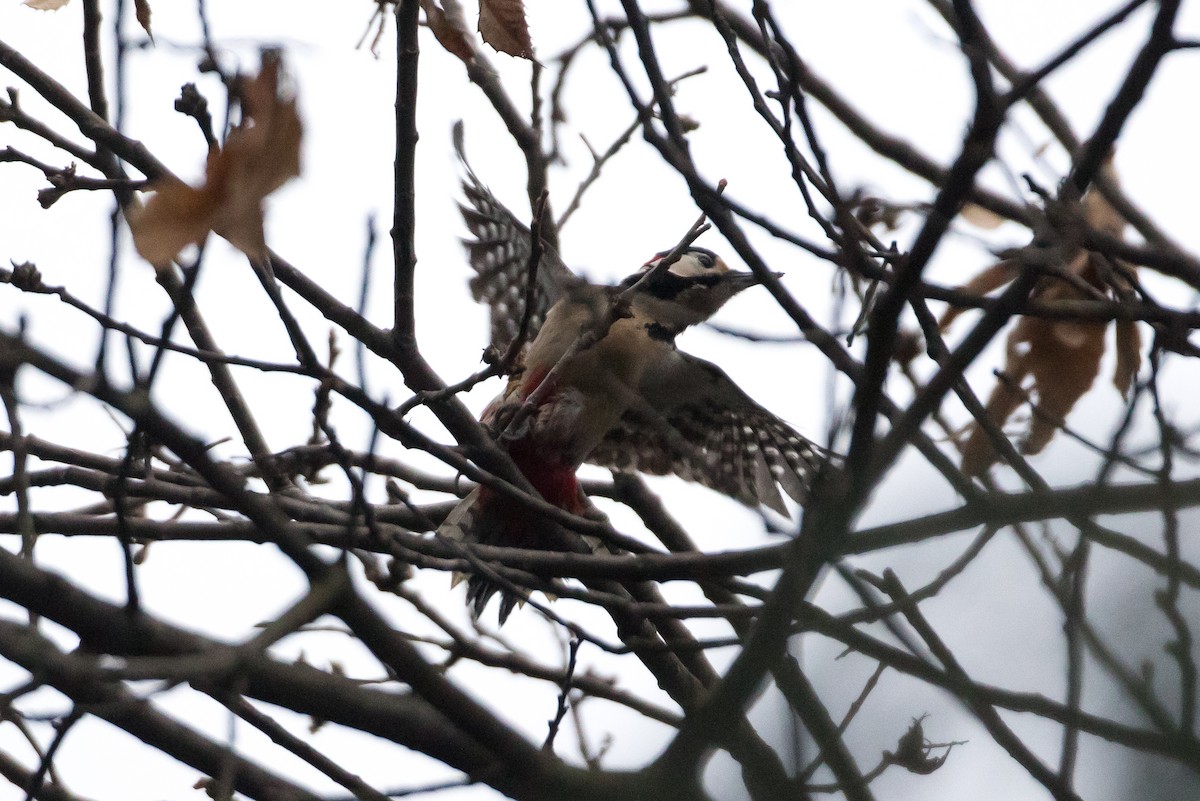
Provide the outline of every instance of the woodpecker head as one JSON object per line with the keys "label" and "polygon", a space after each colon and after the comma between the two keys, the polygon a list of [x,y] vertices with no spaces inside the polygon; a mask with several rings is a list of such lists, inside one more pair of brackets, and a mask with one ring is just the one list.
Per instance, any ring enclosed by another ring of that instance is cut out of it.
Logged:
{"label": "woodpecker head", "polygon": [[[635,306],[656,325],[656,332],[665,337],[672,337],[690,326],[705,321],[737,293],[760,282],[757,276],[751,273],[731,270],[723,260],[709,249],[691,246],[666,271],[658,274],[641,287]],[[649,270],[653,269],[670,251],[656,253],[640,270],[623,281],[622,286],[632,286]]]}

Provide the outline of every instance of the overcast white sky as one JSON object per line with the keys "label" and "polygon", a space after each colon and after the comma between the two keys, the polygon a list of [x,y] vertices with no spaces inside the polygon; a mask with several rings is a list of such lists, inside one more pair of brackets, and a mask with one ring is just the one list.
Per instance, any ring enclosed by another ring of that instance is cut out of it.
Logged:
{"label": "overcast white sky", "polygon": [[[347,303],[357,297],[367,218],[375,214],[382,239],[374,259],[370,317],[387,326],[391,278],[386,233],[390,223],[394,49],[390,26],[376,57],[357,45],[374,4],[209,0],[213,35],[228,64],[251,69],[263,43],[285,47],[306,127],[303,176],[275,195],[269,207],[268,243]],[[450,126],[465,119],[468,151],[478,175],[521,216],[526,215],[523,160],[457,61],[423,33],[419,108],[418,311],[422,348],[448,381],[476,369],[485,334],[485,312],[469,300]],[[940,18],[918,1],[857,0],[845,3],[777,3],[802,56],[874,120],[944,162],[954,157],[969,115],[971,95],[960,55]],[[715,34],[691,22],[664,30],[658,41],[668,76],[708,64],[709,73],[683,83],[677,106],[700,122],[692,149],[706,176],[730,180],[729,194],[816,238],[772,142],[761,134]],[[302,578],[268,547],[159,543],[140,572],[144,599],[155,614],[228,640],[240,640],[303,592]],[[957,617],[997,621],[988,636],[955,640],[965,666],[1008,686],[1058,694],[1058,620],[1012,545],[1001,541],[960,580],[959,591],[929,603],[929,616],[950,626]],[[596,279],[616,280],[677,239],[698,214],[683,185],[636,136],[625,155],[611,163],[561,236],[565,261]],[[1197,52],[1170,56],[1121,141],[1116,165],[1129,194],[1191,252],[1200,250],[1195,227]],[[932,777],[887,773],[876,785],[879,798],[1039,799],[1043,793],[964,715],[914,683],[888,678],[873,714],[886,728],[853,732],[851,743],[868,753],[893,746],[910,717],[934,710],[925,730],[935,740],[972,740]],[[33,197],[45,180],[31,167],[0,164],[0,258],[35,262],[47,279],[100,306],[106,282],[109,198],[78,192],[44,212]],[[195,80],[220,113],[218,87],[196,73],[198,29],[193,3],[153,1],[156,45],[129,54],[126,130],[183,177],[200,176],[205,146],[192,121],[171,110],[181,84]],[[749,345],[705,330],[689,334],[682,346],[720,363],[751,395],[818,441],[826,434],[827,369],[805,345]],[[58,761],[68,786],[100,799],[196,798],[194,771],[153,755],[101,722],[87,721],[71,734]],[[221,241],[213,241],[197,297],[219,343],[241,356],[288,360],[285,335],[246,264]],[[567,90],[566,165],[551,172],[552,195],[560,212],[590,164],[579,134],[603,149],[633,118],[603,55],[593,50],[577,61]],[[1111,2],[993,0],[978,5],[995,38],[1019,64],[1034,66],[1109,10]],[[1046,84],[1079,133],[1089,132],[1128,66],[1151,18],[1144,9]],[[0,37],[84,97],[79,1],[50,14],[0,0]],[[743,547],[766,538],[758,515],[695,485],[654,480],[704,549]],[[52,385],[26,377],[25,397],[55,405],[26,413],[29,432],[117,454],[124,437],[107,415]],[[0,287],[0,327],[28,314],[30,338],[84,367],[93,360],[96,326],[54,303]],[[326,730],[314,741],[377,787],[404,787],[451,774],[441,766],[361,736]],[[899,202],[931,200],[930,187],[875,157],[823,113],[816,114],[836,174],[845,186],[864,185]],[[182,358],[171,357],[156,395],[177,419],[213,441],[234,432],[204,374]],[[285,448],[307,438],[312,397],[308,382],[240,370],[250,400],[279,410],[259,420],[272,447]],[[461,666],[451,673],[540,741],[558,690]],[[120,599],[123,577],[113,542],[47,538],[38,545],[38,559],[104,596]],[[905,458],[865,513],[867,523],[892,520],[952,506],[955,498],[919,459]],[[594,745],[610,732],[616,738],[606,765],[639,765],[665,741],[667,731],[652,724],[632,732],[630,715],[595,701],[583,706]],[[758,237],[786,284],[820,319],[829,319],[833,286],[827,265]],[[526,0],[535,46],[545,62],[590,30],[583,3]],[[930,268],[943,283],[963,281],[989,262],[975,236],[1000,246],[1023,243],[1019,228],[980,232],[961,225]],[[149,267],[131,254],[126,240],[117,316],[154,331],[167,310]],[[804,655],[836,717],[856,695],[872,666],[819,644]],[[1029,155],[1050,138],[1026,113],[1020,127],[1001,138],[1002,154],[1051,188],[1068,161],[1051,145],[1040,173]],[[353,676],[379,676],[371,659],[335,634],[294,637],[277,649],[323,664],[337,658]],[[721,313],[720,322],[762,332],[790,334],[789,321],[762,292],[748,292]],[[865,566],[893,565],[912,587],[942,568],[965,539],[932,548],[863,560]],[[1120,399],[1104,377],[1072,416],[1071,424],[1102,439],[1120,418]],[[1053,484],[1082,480],[1094,471],[1092,458],[1070,442],[1058,442],[1034,463]],[[329,793],[337,788],[242,725],[236,746]],[[178,690],[157,701],[222,737],[229,723],[223,710]],[[546,623],[518,612],[502,632],[554,662],[558,645]],[[1102,746],[1088,744],[1079,789],[1088,798],[1118,798]],[[648,694],[656,692],[644,672],[584,647],[582,663]],[[518,101],[527,106],[529,64],[498,55],[493,58]],[[1198,385],[1190,369],[1171,369],[1164,374],[1175,409],[1184,412]],[[372,364],[371,391],[399,403],[408,394],[387,365]],[[415,580],[456,615],[461,596],[439,573]],[[1,124],[0,146],[12,144],[65,167],[65,159]],[[335,421],[347,445],[365,447],[370,429],[349,411]],[[1013,716],[1010,724],[1047,745],[1057,742],[1057,730]],[[29,761],[29,750],[11,725],[0,724],[0,748]],[[292,300],[313,341],[324,344],[325,321]],[[1001,357],[997,346],[972,375],[982,393]],[[1149,277],[1147,284],[1177,305],[1190,302],[1180,287]],[[1150,599],[1148,590],[1125,605],[1133,628]],[[495,797],[487,788],[471,788],[444,795],[458,800]],[[1191,7],[1179,30],[1200,34],[1200,15]],[[989,168],[988,185],[1011,193],[1008,176]],[[489,383],[470,394],[479,409],[497,389]],[[0,692],[22,674],[0,663]],[[63,699],[43,693],[43,710],[65,711]],[[699,242],[723,253],[729,251],[714,232]],[[836,607],[845,591],[829,585],[823,599]],[[43,107],[30,90],[20,95],[30,112]],[[893,233],[903,248],[918,220]],[[596,631],[607,631],[601,617],[578,612]],[[761,714],[766,726],[776,725],[769,695]],[[630,515],[614,513],[614,523],[635,532]],[[80,496],[43,494],[68,508]],[[383,442],[381,451],[408,457],[397,445]],[[413,461],[446,474],[432,459]],[[0,786],[0,801],[20,796]],[[0,87],[16,83],[0,69]],[[1128,579],[1114,571],[1113,588]]]}

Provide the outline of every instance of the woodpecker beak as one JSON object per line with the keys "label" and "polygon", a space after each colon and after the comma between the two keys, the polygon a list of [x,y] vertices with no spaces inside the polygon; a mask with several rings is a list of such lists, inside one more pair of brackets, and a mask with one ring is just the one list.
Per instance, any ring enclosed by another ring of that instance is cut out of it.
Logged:
{"label": "woodpecker beak", "polygon": [[[730,270],[723,275],[735,288],[737,292],[762,283],[762,281],[756,274],[751,272]],[[772,274],[777,278],[781,278],[783,273],[777,272]]]}

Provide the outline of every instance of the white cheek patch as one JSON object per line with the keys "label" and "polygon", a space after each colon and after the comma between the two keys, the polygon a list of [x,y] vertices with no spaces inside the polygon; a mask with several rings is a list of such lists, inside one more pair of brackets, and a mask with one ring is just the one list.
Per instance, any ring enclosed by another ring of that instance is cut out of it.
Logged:
{"label": "white cheek patch", "polygon": [[697,276],[701,274],[703,270],[694,260],[683,258],[678,261],[669,268],[668,272],[681,277],[688,278]]}
{"label": "white cheek patch", "polygon": [[690,255],[684,255],[667,270],[669,272],[680,277],[688,278],[700,276],[712,270],[704,268],[696,258]]}
{"label": "white cheek patch", "polygon": [[[714,257],[715,261],[711,266],[706,267],[694,253],[685,253],[668,268],[668,272],[682,278],[693,278],[706,275],[719,274],[730,271],[728,266],[722,259]],[[664,256],[657,255],[642,266],[641,272],[649,271],[659,264]]]}

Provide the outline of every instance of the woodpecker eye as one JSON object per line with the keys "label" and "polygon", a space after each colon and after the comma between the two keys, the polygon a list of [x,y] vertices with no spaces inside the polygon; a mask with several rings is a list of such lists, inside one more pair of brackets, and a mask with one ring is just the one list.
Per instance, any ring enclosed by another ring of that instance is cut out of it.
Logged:
{"label": "woodpecker eye", "polygon": [[714,258],[708,254],[704,253],[698,253],[696,258],[701,267],[705,269],[710,269],[714,267],[715,263]]}

